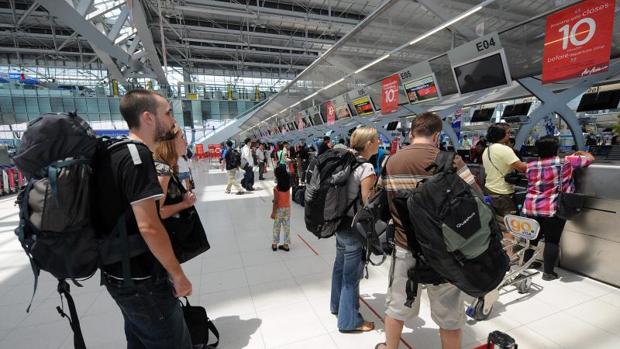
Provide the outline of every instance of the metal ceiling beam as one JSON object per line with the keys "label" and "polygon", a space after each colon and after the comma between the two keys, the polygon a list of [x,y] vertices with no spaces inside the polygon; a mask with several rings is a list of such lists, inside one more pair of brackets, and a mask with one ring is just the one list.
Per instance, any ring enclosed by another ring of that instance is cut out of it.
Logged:
{"label": "metal ceiling beam", "polygon": [[78,13],[78,11],[65,1],[45,0],[38,0],[41,5],[47,9],[49,13],[61,20],[66,25],[70,27],[80,35],[88,40],[92,47],[97,47],[122,63],[129,64],[131,59],[130,55],[117,46],[110,40],[91,23]]}
{"label": "metal ceiling beam", "polygon": [[258,62],[243,62],[228,60],[206,59],[194,58],[190,58],[189,61],[200,63],[214,64],[221,65],[228,65],[228,66],[232,65],[237,66],[241,65],[246,66],[260,67],[273,68],[290,68],[300,70],[306,69],[306,66],[292,65],[279,64]]}
{"label": "metal ceiling beam", "polygon": [[228,45],[242,47],[252,47],[273,49],[286,50],[300,51],[320,53],[324,51],[313,49],[307,49],[302,47],[298,47],[279,45],[269,45],[250,43],[219,40],[202,39],[194,38],[183,38],[183,41],[190,42],[210,43],[213,44]]}
{"label": "metal ceiling beam", "polygon": [[78,56],[82,55],[87,56],[96,56],[95,53],[82,52],[74,51],[58,51],[51,49],[30,48],[16,47],[13,46],[9,47],[4,47],[0,46],[0,52],[7,53],[23,53],[40,54],[63,55],[67,55]]}
{"label": "metal ceiling beam", "polygon": [[289,57],[304,59],[309,60],[307,59],[313,60],[319,57],[318,55],[310,55],[294,53],[286,52],[279,52],[261,51],[244,49],[240,49],[217,47],[201,46],[191,45],[187,46],[183,45],[168,45],[167,43],[166,47],[174,48],[178,49],[189,48],[195,50],[201,50],[217,52],[236,53],[241,53],[245,54],[254,55],[270,56],[272,57],[281,55]]}
{"label": "metal ceiling beam", "polygon": [[93,0],[80,0],[78,5],[76,9],[80,16],[85,16],[88,11],[90,8],[93,2]]}
{"label": "metal ceiling beam", "polygon": [[108,33],[107,37],[111,40],[114,41],[118,36],[128,17],[129,13],[129,9],[126,5],[121,11],[121,12],[117,18],[116,21]]}
{"label": "metal ceiling beam", "polygon": [[169,84],[158,55],[154,44],[152,34],[147,23],[145,13],[140,0],[134,0],[130,2],[131,6],[131,16],[143,46],[146,51],[150,66],[157,76],[158,81],[160,85],[168,86]]}
{"label": "metal ceiling beam", "polygon": [[34,1],[30,7],[25,11],[17,22],[15,26],[16,28],[20,27],[20,26],[23,22],[33,11],[39,7],[39,3],[36,1]]}

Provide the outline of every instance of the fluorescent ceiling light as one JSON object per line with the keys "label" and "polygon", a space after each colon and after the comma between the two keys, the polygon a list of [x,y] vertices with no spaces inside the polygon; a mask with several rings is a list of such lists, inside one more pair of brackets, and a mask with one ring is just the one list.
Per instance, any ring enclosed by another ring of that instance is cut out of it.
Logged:
{"label": "fluorescent ceiling light", "polygon": [[343,81],[344,81],[344,78],[342,78],[324,87],[320,90],[318,91],[326,90],[338,84]]}
{"label": "fluorescent ceiling light", "polygon": [[479,11],[484,7],[492,2],[496,0],[488,0],[475,7],[448,21],[442,24],[414,39],[408,44],[412,45],[446,28],[467,17]]}
{"label": "fluorescent ceiling light", "polygon": [[378,63],[390,57],[390,55],[389,53],[371,62],[355,71],[355,74],[357,74]]}
{"label": "fluorescent ceiling light", "polygon": [[306,97],[301,100],[304,101],[305,101],[317,95],[320,91],[321,90],[317,91]]}

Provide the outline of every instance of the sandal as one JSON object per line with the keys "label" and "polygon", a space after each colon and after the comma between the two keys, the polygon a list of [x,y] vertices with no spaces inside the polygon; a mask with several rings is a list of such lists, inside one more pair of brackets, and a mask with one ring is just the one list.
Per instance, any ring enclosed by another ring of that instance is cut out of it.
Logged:
{"label": "sandal", "polygon": [[287,244],[282,244],[284,245],[280,245],[278,248],[280,249],[288,252],[290,249],[289,250],[289,245]]}
{"label": "sandal", "polygon": [[382,347],[387,349],[387,345],[384,341],[383,343],[379,343],[373,348],[375,349],[379,349],[383,348],[380,346],[384,346]]}
{"label": "sandal", "polygon": [[274,251],[277,251],[277,244],[273,244],[271,245],[272,251],[276,252]]}
{"label": "sandal", "polygon": [[341,333],[350,333],[367,332],[371,331],[375,329],[374,322],[366,321],[364,321],[360,326],[353,330],[340,330]]}

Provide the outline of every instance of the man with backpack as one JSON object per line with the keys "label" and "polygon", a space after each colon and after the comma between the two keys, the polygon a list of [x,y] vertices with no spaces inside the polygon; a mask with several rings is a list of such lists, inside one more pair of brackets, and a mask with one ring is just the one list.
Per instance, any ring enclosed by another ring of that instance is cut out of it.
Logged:
{"label": "man with backpack", "polygon": [[129,259],[129,271],[122,261],[102,267],[102,280],[110,294],[122,311],[125,323],[125,332],[129,348],[191,348],[191,341],[180,304],[177,298],[192,295],[192,286],[175,256],[169,237],[159,217],[157,201],[164,196],[157,178],[151,151],[159,140],[165,138],[174,124],[171,106],[165,98],[151,91],[138,89],[129,92],[120,100],[120,111],[129,128],[129,137],[133,142],[117,147],[98,163],[95,169],[97,194],[95,229],[101,234],[107,234],[115,229],[118,218],[123,215],[127,236],[139,234],[149,248],[146,252]]}
{"label": "man with backpack", "polygon": [[242,187],[243,187],[248,191],[254,191],[254,158],[252,154],[251,139],[247,137],[244,141],[244,145],[241,150],[241,168],[245,171],[244,176],[241,182]]}
{"label": "man with backpack", "polygon": [[[425,113],[416,117],[411,128],[412,144],[392,155],[387,163],[386,176],[381,180],[387,191],[389,206],[396,231],[395,235],[396,247],[394,251],[389,285],[386,301],[385,328],[386,342],[377,345],[376,349],[397,349],[405,321],[417,316],[420,308],[420,296],[416,297],[411,307],[406,306],[407,296],[408,271],[417,263],[410,249],[410,245],[403,222],[400,218],[394,204],[394,199],[398,191],[417,188],[421,176],[430,176],[429,168],[435,161],[439,152],[438,145],[442,124],[440,117],[432,113]],[[465,322],[465,310],[461,291],[455,286],[449,283],[442,283],[437,285],[427,284],[428,296],[430,301],[432,318],[438,324],[443,349],[461,348],[462,327]],[[473,176],[461,159],[457,155],[454,159],[454,165],[458,174],[465,182],[473,187],[477,187]]]}
{"label": "man with backpack", "polygon": [[231,186],[234,186],[237,190],[237,195],[242,195],[244,192],[239,184],[236,178],[239,166],[241,165],[241,155],[237,150],[233,148],[233,142],[229,140],[226,143],[226,154],[224,158],[225,166],[227,172],[228,180],[226,189],[224,193],[231,194]]}

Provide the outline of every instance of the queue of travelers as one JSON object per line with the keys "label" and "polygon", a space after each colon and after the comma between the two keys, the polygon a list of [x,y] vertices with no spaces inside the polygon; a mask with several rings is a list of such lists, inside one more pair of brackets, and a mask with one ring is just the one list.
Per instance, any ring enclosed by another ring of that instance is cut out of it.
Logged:
{"label": "queue of travelers", "polygon": [[[443,349],[460,348],[465,318],[464,293],[450,282],[417,284],[416,297],[410,299],[409,284],[421,256],[410,249],[413,244],[407,232],[410,217],[403,217],[396,203],[400,192],[418,188],[421,178],[432,176],[440,151],[442,119],[434,113],[423,113],[413,120],[407,145],[388,157],[377,130],[363,125],[354,130],[349,139],[341,138],[335,146],[327,135],[315,149],[304,142],[291,146],[286,142],[276,145],[256,143],[247,137],[239,150],[230,139],[222,150],[221,163],[227,175],[226,194],[234,187],[238,195],[255,190],[254,170],[257,166],[260,182],[272,168],[275,181],[270,217],[273,221],[271,250],[290,251],[291,197],[293,188],[306,181],[306,172],[312,170],[311,157],[338,152],[350,153],[354,163],[343,187],[348,202],[335,229],[336,253],[332,273],[329,311],[337,317],[337,328],[344,333],[368,332],[375,329],[374,323],[363,318],[360,309],[360,285],[366,260],[365,246],[352,226],[357,213],[381,190],[386,192],[390,219],[395,231],[384,318],[386,341],[376,344],[375,349],[394,349],[398,346],[405,322],[419,316],[422,290],[426,289],[432,318],[439,328],[439,335]],[[97,164],[97,193],[99,197],[94,227],[102,236],[115,229],[119,219],[126,226],[126,234],[146,243],[144,251],[102,267],[102,282],[122,312],[128,348],[192,348],[192,341],[178,298],[192,295],[192,284],[180,264],[186,261],[177,236],[171,233],[179,230],[186,220],[192,219],[192,229],[203,229],[199,219],[194,215],[196,202],[187,155],[188,146],[183,130],[175,123],[169,102],[154,92],[140,89],[128,92],[120,101],[120,111],[129,128],[129,142]],[[538,158],[524,163],[510,146],[511,130],[506,123],[490,125],[484,143],[476,143],[476,158],[485,170],[485,182],[481,188],[466,164],[458,155],[454,155],[449,166],[476,195],[489,197],[499,229],[506,239],[512,238],[504,222],[504,215],[522,214],[537,220],[542,228],[534,246],[544,237],[543,280],[550,281],[559,278],[554,268],[559,254],[559,243],[566,220],[557,216],[559,194],[575,192],[573,177],[575,169],[588,166],[595,158],[582,150],[560,159],[558,138],[552,136],[542,137],[536,143]],[[527,183],[525,201],[521,206],[515,203],[515,183],[510,178],[513,172],[524,173]],[[241,183],[236,179],[240,170],[244,170]],[[532,250],[524,252],[527,260],[533,256]],[[197,254],[209,248],[207,243]]]}

